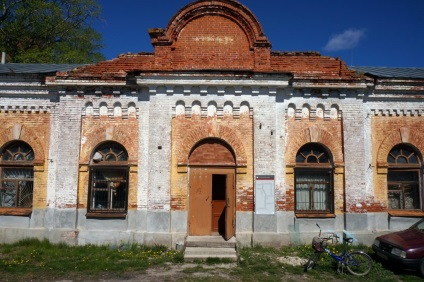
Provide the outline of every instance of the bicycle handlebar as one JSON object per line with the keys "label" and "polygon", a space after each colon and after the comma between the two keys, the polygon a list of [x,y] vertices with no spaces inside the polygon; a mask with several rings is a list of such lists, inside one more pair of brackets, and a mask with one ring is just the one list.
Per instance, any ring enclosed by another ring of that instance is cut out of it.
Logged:
{"label": "bicycle handlebar", "polygon": [[339,238],[341,238],[335,233],[327,233],[325,237],[320,237],[321,240],[326,241],[330,241],[330,239],[333,243],[334,238],[337,244],[339,242]]}
{"label": "bicycle handlebar", "polygon": [[319,224],[317,222],[316,225],[319,229],[320,230],[319,235],[318,237],[322,239],[323,240],[327,240],[325,241],[332,240],[335,238],[337,243],[338,243],[340,238],[336,233],[332,232],[323,233],[327,236],[323,237],[321,237],[321,228]]}

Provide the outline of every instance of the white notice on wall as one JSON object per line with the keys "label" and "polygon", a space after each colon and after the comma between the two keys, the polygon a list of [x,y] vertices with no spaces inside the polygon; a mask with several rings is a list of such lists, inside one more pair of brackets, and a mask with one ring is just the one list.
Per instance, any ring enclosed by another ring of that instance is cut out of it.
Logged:
{"label": "white notice on wall", "polygon": [[275,190],[274,184],[275,186],[274,176],[270,175],[257,175],[255,185],[255,214],[275,214],[275,199],[274,188]]}

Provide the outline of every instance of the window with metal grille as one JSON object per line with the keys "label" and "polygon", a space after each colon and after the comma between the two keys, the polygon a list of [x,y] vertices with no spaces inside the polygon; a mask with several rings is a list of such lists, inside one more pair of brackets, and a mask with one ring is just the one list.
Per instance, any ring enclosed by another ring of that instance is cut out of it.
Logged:
{"label": "window with metal grille", "polygon": [[390,152],[387,159],[388,165],[389,165],[387,178],[388,186],[388,208],[392,210],[418,210],[422,209],[422,188],[421,179],[422,171],[420,157],[416,151],[409,146],[401,144],[394,147]]}
{"label": "window with metal grille", "polygon": [[1,183],[0,192],[0,208],[32,208],[33,196],[34,168],[34,153],[31,147],[24,142],[18,141],[10,144],[2,150],[0,160],[0,179]]}
{"label": "window with metal grille", "polygon": [[295,181],[295,209],[297,213],[333,213],[333,168],[331,163],[331,159],[325,148],[318,144],[310,143],[303,146],[298,152],[296,158]]}
{"label": "window with metal grille", "polygon": [[108,142],[101,145],[94,151],[91,162],[90,169],[89,197],[88,210],[89,213],[127,213],[128,189],[128,175],[129,171],[128,164],[128,156],[127,152],[123,146],[115,142]]}

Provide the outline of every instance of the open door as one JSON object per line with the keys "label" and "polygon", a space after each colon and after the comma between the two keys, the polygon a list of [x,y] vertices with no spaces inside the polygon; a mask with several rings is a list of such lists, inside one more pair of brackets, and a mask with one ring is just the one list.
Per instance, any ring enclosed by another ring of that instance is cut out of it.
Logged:
{"label": "open door", "polygon": [[211,207],[212,197],[212,175],[207,170],[203,169],[192,169],[190,176],[190,194],[189,203],[190,207],[189,222],[189,231],[190,235],[201,236],[210,235],[211,231],[211,225],[212,211]]}
{"label": "open door", "polygon": [[225,239],[228,240],[235,236],[235,187],[234,174],[227,174],[226,183],[226,197],[225,218]]}
{"label": "open door", "polygon": [[214,235],[218,234],[224,237],[225,233],[225,219],[226,197],[226,184],[227,174],[213,174],[212,177],[212,225],[211,234]]}

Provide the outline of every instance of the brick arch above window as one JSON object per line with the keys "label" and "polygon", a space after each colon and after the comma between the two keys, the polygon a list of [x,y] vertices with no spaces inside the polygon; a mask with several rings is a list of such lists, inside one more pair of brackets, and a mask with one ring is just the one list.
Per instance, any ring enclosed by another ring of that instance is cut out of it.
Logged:
{"label": "brick arch above window", "polygon": [[133,144],[137,144],[129,133],[127,133],[121,129],[113,126],[104,126],[96,130],[85,136],[86,142],[82,146],[80,158],[80,163],[87,164],[89,163],[91,154],[96,147],[100,144],[106,141],[114,141],[120,144],[126,148],[129,157],[128,162],[130,164],[137,164],[138,154],[137,146],[133,146]]}
{"label": "brick arch above window", "polygon": [[33,149],[35,156],[33,163],[36,165],[40,165],[44,164],[45,160],[45,155],[43,143],[40,139],[35,131],[28,127],[24,125],[18,124],[14,125],[6,128],[0,131],[0,145],[3,146],[13,141],[23,141],[29,145]]}
{"label": "brick arch above window", "polygon": [[424,149],[424,145],[421,143],[424,138],[424,134],[414,129],[403,127],[392,131],[387,135],[381,143],[378,148],[377,157],[377,167],[387,167],[388,165],[387,161],[387,157],[392,149],[397,145],[402,144],[409,144],[416,148],[422,156]]}
{"label": "brick arch above window", "polygon": [[339,140],[333,135],[329,131],[316,127],[318,126],[313,126],[304,130],[298,135],[294,137],[288,145],[286,154],[287,158],[287,165],[295,167],[296,162],[296,158],[297,154],[301,147],[308,143],[316,143],[321,144],[327,148],[332,153],[333,161],[335,166],[344,166],[342,146],[341,140]]}
{"label": "brick arch above window", "polygon": [[236,160],[236,167],[243,167],[247,165],[247,157],[245,149],[243,143],[242,143],[238,133],[234,130],[228,127],[215,124],[215,126],[211,126],[207,124],[195,127],[188,132],[184,140],[181,145],[178,156],[178,166],[184,166],[188,165],[188,159],[193,149],[200,141],[211,138],[215,138],[220,139],[227,143],[231,147],[234,152]]}

